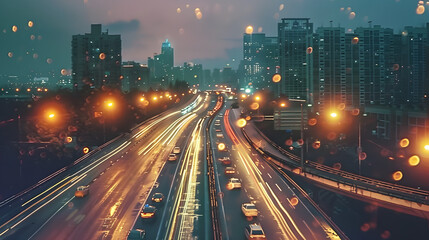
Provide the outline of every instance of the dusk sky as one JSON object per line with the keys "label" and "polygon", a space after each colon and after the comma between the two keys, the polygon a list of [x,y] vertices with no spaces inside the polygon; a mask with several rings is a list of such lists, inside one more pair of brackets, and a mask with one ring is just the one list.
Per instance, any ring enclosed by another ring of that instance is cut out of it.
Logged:
{"label": "dusk sky", "polygon": [[[242,56],[242,35],[247,25],[253,25],[256,32],[260,31],[270,36],[277,36],[277,24],[282,17],[308,17],[315,27],[328,26],[331,19],[336,27],[339,24],[347,29],[362,26],[368,26],[368,21],[372,20],[374,25],[393,28],[397,31],[406,25],[420,26],[429,21],[428,4],[425,0],[426,12],[420,16],[416,14],[418,0],[240,0],[86,0],[16,0],[12,1],[2,1],[0,9],[0,74],[4,73],[11,74],[33,70],[37,72],[56,71],[62,68],[71,69],[71,39],[73,34],[83,34],[90,31],[90,23],[102,23],[104,30],[108,29],[110,34],[122,34],[123,61],[131,60],[146,63],[148,57],[160,52],[161,42],[168,38],[175,50],[175,65],[182,65],[184,61],[202,63],[204,68],[222,67],[229,63],[236,67]],[[34,27],[28,27],[28,20],[34,21]],[[17,26],[17,32],[12,31],[13,24]],[[355,12],[355,18],[350,17],[350,12]],[[196,14],[196,8],[200,8],[200,14]],[[47,63],[47,58],[52,59],[51,64]]]}

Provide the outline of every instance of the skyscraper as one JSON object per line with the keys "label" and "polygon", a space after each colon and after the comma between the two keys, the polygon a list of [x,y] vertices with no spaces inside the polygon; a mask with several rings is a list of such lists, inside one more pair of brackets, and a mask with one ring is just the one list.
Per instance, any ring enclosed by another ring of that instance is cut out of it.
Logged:
{"label": "skyscraper", "polygon": [[279,55],[280,71],[282,78],[280,85],[279,94],[285,94],[290,98],[305,99],[308,103],[312,103],[313,79],[313,55],[307,53],[308,49],[312,46],[312,42],[313,24],[309,22],[309,18],[283,18],[281,22],[278,23]]}
{"label": "skyscraper", "polygon": [[403,37],[403,66],[407,66],[402,71],[403,75],[401,87],[406,90],[406,102],[414,104],[420,104],[424,103],[426,98],[424,95],[428,93],[427,84],[424,83],[427,78],[428,65],[427,52],[429,49],[428,29],[424,27],[405,27],[402,35]]}
{"label": "skyscraper", "polygon": [[161,54],[154,54],[153,58],[148,58],[148,64],[152,81],[152,85],[167,86],[170,81],[174,81],[174,79],[170,79],[172,74],[172,70],[174,65],[174,50],[171,45],[167,38],[162,44],[161,49]]}
{"label": "skyscraper", "polygon": [[119,88],[121,87],[121,62],[122,58],[121,51],[121,35],[109,35],[108,32],[102,32],[102,28],[101,24],[91,24],[91,33],[85,33],[85,35],[73,35],[72,40],[72,75],[74,87],[75,90],[80,89],[85,85],[89,85],[93,88],[100,88],[103,86],[109,86]]}
{"label": "skyscraper", "polygon": [[244,81],[240,82],[241,87],[245,87],[249,86],[258,89],[269,87],[271,84],[271,78],[276,72],[278,64],[278,37],[266,37],[264,33],[255,33],[253,34],[243,34],[243,53]]}
{"label": "skyscraper", "polygon": [[359,75],[360,97],[360,105],[366,106],[364,105],[375,104],[379,105],[385,104],[389,101],[389,97],[387,94],[385,56],[385,29],[377,25],[376,26],[363,28],[361,27],[356,29],[355,32],[359,37]]}

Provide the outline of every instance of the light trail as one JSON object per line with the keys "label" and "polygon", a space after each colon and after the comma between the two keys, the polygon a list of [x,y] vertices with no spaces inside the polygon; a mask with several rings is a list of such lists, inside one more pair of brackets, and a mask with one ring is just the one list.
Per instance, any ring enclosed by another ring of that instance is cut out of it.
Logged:
{"label": "light trail", "polygon": [[[294,221],[286,210],[281,204],[277,197],[272,191],[268,184],[265,182],[261,172],[257,167],[247,151],[243,146],[245,145],[238,139],[236,135],[232,129],[228,119],[229,115],[229,109],[225,111],[224,120],[225,128],[227,131],[227,133],[234,143],[236,144],[237,152],[245,167],[248,172],[253,179],[257,186],[261,196],[262,196],[266,205],[274,217],[283,235],[291,239],[298,239],[293,232],[292,229],[286,221],[281,213],[282,211],[287,216],[293,227],[302,239],[306,239]],[[271,191],[271,197],[270,195],[265,187],[266,186]],[[276,205],[272,199],[273,197],[276,201],[280,209]]]}
{"label": "light trail", "polygon": [[190,143],[188,147],[179,172],[181,177],[177,192],[178,192],[173,206],[174,211],[170,216],[167,227],[168,234],[166,234],[165,239],[174,239],[177,233],[179,238],[189,239],[192,232],[194,216],[195,216],[195,203],[196,190],[195,186],[198,173],[199,154],[201,145],[201,137],[202,125],[205,119],[200,119],[193,131]]}

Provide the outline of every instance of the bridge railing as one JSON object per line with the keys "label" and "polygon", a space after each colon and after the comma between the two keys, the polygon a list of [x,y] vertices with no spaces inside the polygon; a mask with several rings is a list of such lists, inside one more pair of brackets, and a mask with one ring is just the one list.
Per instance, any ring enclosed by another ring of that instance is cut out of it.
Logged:
{"label": "bridge railing", "polygon": [[[429,191],[414,188],[395,184],[362,176],[337,169],[314,162],[306,161],[303,170],[304,172],[313,174],[320,177],[346,185],[350,186],[357,190],[358,188],[402,199],[425,204],[429,204]],[[300,158],[284,149],[266,137],[260,130],[255,127],[255,129],[261,137],[273,147],[283,154],[285,158],[281,158],[252,142],[251,143],[254,147],[261,151],[268,156],[276,160],[293,168],[300,168]],[[248,140],[252,141],[252,140],[247,135]]]}

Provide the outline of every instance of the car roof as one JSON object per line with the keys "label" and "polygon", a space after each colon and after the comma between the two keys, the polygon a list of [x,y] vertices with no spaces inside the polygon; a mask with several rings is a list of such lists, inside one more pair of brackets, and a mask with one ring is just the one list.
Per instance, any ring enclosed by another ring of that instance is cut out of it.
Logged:
{"label": "car roof", "polygon": [[249,227],[253,230],[262,230],[263,231],[262,227],[261,226],[261,225],[254,223],[255,224],[250,224]]}

